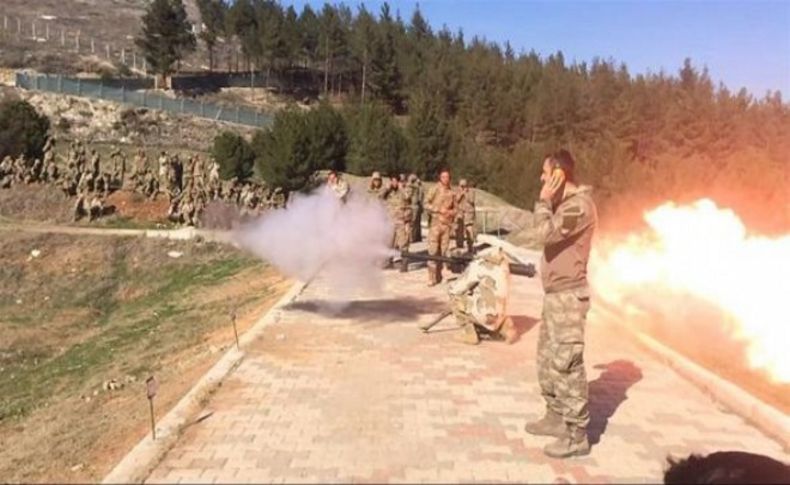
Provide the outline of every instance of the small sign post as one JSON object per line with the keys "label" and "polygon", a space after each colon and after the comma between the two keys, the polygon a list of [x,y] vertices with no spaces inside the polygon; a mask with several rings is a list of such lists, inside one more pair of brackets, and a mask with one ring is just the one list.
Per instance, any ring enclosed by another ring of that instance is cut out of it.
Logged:
{"label": "small sign post", "polygon": [[237,314],[236,313],[236,309],[234,308],[231,312],[230,317],[232,322],[237,350],[240,350],[239,340],[236,323]]}
{"label": "small sign post", "polygon": [[150,411],[151,423],[152,439],[155,440],[156,439],[155,426],[155,420],[153,404],[153,400],[158,390],[159,384],[155,377],[151,375],[146,381],[147,397],[149,401],[149,407]]}

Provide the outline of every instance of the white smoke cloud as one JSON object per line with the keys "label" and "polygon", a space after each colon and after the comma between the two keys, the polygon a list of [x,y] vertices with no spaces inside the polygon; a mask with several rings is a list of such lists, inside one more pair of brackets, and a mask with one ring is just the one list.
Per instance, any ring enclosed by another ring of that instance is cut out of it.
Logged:
{"label": "white smoke cloud", "polygon": [[324,186],[310,195],[294,195],[287,208],[268,212],[255,220],[240,227],[233,236],[239,245],[270,263],[287,276],[307,282],[320,274],[325,275],[330,283],[331,297],[340,300],[346,300],[361,292],[376,292],[381,290],[381,265],[392,252],[389,246],[392,237],[393,225],[383,205],[378,201],[353,192],[349,194],[346,203],[342,203],[328,187]]}

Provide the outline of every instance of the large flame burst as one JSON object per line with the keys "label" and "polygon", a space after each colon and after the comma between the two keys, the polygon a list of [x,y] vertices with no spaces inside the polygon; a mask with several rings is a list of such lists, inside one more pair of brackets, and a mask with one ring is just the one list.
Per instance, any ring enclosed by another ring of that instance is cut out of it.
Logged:
{"label": "large flame burst", "polygon": [[[728,318],[721,322],[722,329],[733,339],[744,343],[749,366],[767,372],[772,381],[790,383],[790,270],[790,234],[772,238],[748,234],[744,224],[733,211],[717,207],[711,200],[703,199],[685,207],[669,202],[643,215],[650,229],[612,244],[603,238],[592,255],[590,277],[597,295],[609,303],[623,307],[634,301],[646,302],[658,295],[688,295],[714,306]],[[682,305],[682,300],[663,302],[664,310],[683,312],[682,308],[671,308],[671,304]]]}

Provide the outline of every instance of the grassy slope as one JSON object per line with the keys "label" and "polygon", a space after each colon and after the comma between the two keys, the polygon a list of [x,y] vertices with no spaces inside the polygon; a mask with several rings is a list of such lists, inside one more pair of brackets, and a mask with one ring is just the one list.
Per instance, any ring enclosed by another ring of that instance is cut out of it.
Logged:
{"label": "grassy slope", "polygon": [[[261,263],[231,249],[211,244],[195,245],[188,243],[170,244],[133,238],[127,239],[8,235],[0,233],[0,250],[6,262],[0,272],[0,436],[21,446],[0,448],[0,476],[13,480],[68,479],[71,465],[90,463],[72,478],[97,480],[126,449],[104,444],[99,438],[141,437],[147,417],[137,402],[142,394],[141,383],[149,374],[156,374],[173,399],[189,386],[182,374],[203,367],[211,357],[206,351],[212,333],[220,333],[215,346],[228,345],[232,340],[228,314],[236,306],[241,314],[260,313],[264,304],[283,291],[282,280]],[[123,391],[102,391],[102,382],[113,378],[127,384]],[[121,408],[133,418],[119,421],[119,417],[109,410]],[[30,259],[27,255],[34,248],[43,252],[39,258]],[[173,249],[184,253],[176,260],[166,255]]]}

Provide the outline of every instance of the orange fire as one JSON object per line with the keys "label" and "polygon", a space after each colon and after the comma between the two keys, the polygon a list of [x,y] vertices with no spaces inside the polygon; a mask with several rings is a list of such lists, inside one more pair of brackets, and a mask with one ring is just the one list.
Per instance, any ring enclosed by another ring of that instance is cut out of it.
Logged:
{"label": "orange fire", "polygon": [[682,314],[683,299],[677,295],[687,295],[713,306],[726,317],[720,322],[722,331],[734,340],[743,342],[750,367],[765,371],[775,382],[790,383],[790,250],[790,234],[772,238],[748,234],[741,220],[732,210],[719,208],[712,200],[702,199],[691,205],[681,206],[669,202],[643,215],[651,230],[638,234],[631,234],[626,240],[611,242],[601,239],[592,256],[590,272],[591,282],[599,298],[630,313],[649,313],[659,306],[664,314]]}

